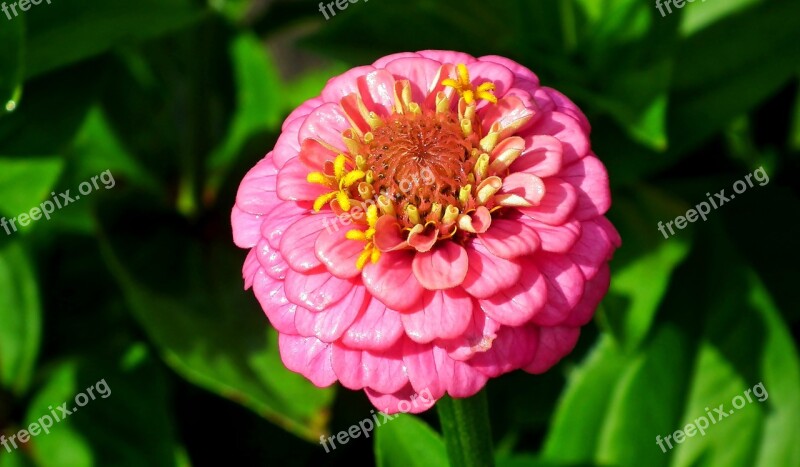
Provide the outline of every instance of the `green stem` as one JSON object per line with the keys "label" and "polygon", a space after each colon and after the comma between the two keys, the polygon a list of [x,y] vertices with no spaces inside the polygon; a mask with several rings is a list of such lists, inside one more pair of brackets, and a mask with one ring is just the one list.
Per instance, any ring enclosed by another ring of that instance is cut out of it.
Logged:
{"label": "green stem", "polygon": [[437,408],[450,462],[451,467],[494,467],[494,461],[490,426],[488,412],[488,405],[484,389],[473,397],[464,399],[456,399],[446,396],[437,402]]}

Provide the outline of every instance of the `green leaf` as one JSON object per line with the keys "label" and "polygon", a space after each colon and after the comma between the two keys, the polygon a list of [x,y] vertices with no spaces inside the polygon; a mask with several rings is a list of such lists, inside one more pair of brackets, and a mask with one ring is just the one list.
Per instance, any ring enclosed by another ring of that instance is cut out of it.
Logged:
{"label": "green leaf", "polygon": [[0,94],[0,117],[4,111],[12,111],[17,107],[22,91],[24,48],[24,34],[25,22],[24,17],[17,17],[5,22],[4,14],[0,14],[0,51]]}
{"label": "green leaf", "polygon": [[596,449],[604,418],[608,412],[616,382],[620,377],[628,361],[612,338],[604,336],[596,345],[583,364],[571,372],[566,390],[563,392],[546,437],[542,453],[545,459],[564,462],[577,462],[593,458]]}
{"label": "green leaf", "polygon": [[10,217],[15,217],[22,213],[27,213],[33,208],[39,206],[41,202],[51,197],[51,192],[63,168],[63,161],[57,158],[46,158],[27,160],[0,158],[0,212]]}
{"label": "green leaf", "polygon": [[[22,428],[28,428],[31,424],[52,421],[52,426],[31,439],[25,449],[16,451],[12,456],[29,455],[39,467],[112,465],[129,466],[142,465],[175,466],[176,440],[171,420],[165,374],[143,344],[133,344],[125,353],[111,349],[110,356],[95,356],[88,358],[75,358],[58,364],[51,369],[45,383],[32,399]],[[71,414],[65,417],[59,408],[63,402]]]}
{"label": "green leaf", "polygon": [[104,52],[118,45],[128,45],[166,33],[185,26],[201,17],[202,12],[193,6],[189,0],[144,0],[133,2],[122,0],[106,0],[102,2],[87,0],[74,0],[67,2],[42,3],[25,14],[28,21],[28,49],[26,73],[28,77],[40,75],[45,72]]}
{"label": "green leaf", "polygon": [[[645,186],[639,186],[635,196],[620,195],[616,200],[612,218],[623,240],[623,246],[612,265],[613,276],[609,294],[605,301],[601,317],[624,348],[629,349],[636,347],[647,335],[668,288],[673,271],[685,258],[690,249],[692,233],[674,228],[676,235],[665,239],[658,229],[658,224],[672,221],[676,216],[685,214],[686,210],[680,201],[671,198],[658,190]],[[669,234],[665,226],[664,231]]]}
{"label": "green leaf", "polygon": [[795,20],[800,14],[800,3],[792,0],[775,0],[761,3],[731,15],[680,42],[676,60],[674,84],[675,91],[674,106],[670,111],[669,134],[676,138],[671,149],[676,153],[683,153],[693,149],[730,123],[741,114],[748,111],[774,93],[796,73],[800,55],[800,33]]}
{"label": "green leaf", "polygon": [[[124,293],[131,311],[158,348],[166,362],[178,373],[190,382],[243,405],[288,431],[306,440],[317,442],[326,429],[334,392],[330,389],[319,389],[302,376],[286,369],[281,362],[277,346],[277,338],[250,292],[241,291],[241,264],[238,256],[231,256],[232,248],[192,242],[175,234],[167,244],[156,239],[146,242],[132,239],[112,251],[110,244],[103,244],[104,254]],[[153,264],[145,258],[173,257],[175,267],[171,270],[153,269]],[[126,233],[110,236],[119,245]],[[161,286],[166,283],[173,284],[166,290]],[[120,252],[124,254],[124,263],[119,256]],[[136,276],[130,270],[135,265]]]}
{"label": "green leaf", "polygon": [[273,60],[263,44],[252,34],[241,34],[231,43],[231,56],[236,79],[237,107],[226,138],[211,154],[207,161],[208,169],[212,173],[211,188],[216,191],[227,170],[241,151],[248,139],[258,133],[276,129],[280,124],[283,113],[281,82]]}
{"label": "green leaf", "polygon": [[437,466],[446,467],[450,465],[448,460],[444,442],[439,435],[421,420],[411,415],[401,414],[390,422],[386,422],[375,430],[375,447],[376,463],[378,467],[418,467]]}
{"label": "green leaf", "polygon": [[[11,242],[0,247],[0,323],[0,385],[21,396],[30,384],[40,346],[42,314],[36,277],[33,268],[27,255],[18,242]],[[4,235],[1,230],[0,235]]]}

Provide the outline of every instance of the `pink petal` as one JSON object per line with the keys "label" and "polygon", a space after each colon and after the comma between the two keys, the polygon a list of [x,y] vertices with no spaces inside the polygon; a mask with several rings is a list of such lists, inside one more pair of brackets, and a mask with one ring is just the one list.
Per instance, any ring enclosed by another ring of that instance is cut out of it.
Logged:
{"label": "pink petal", "polygon": [[544,308],[548,298],[546,281],[534,262],[529,256],[521,259],[522,272],[518,282],[485,300],[479,300],[479,304],[489,317],[501,324],[512,326],[519,326],[525,324]]}
{"label": "pink petal", "polygon": [[396,343],[404,333],[399,313],[386,307],[382,302],[376,299],[371,299],[368,305],[358,316],[342,337],[341,344],[356,349],[380,351],[388,348]]}
{"label": "pink petal", "polygon": [[260,267],[257,257],[256,249],[251,249],[248,253],[244,263],[242,271],[243,277],[245,283],[244,286],[245,290],[248,290],[253,284],[254,278]]}
{"label": "pink petal", "polygon": [[583,112],[568,98],[558,91],[548,87],[543,87],[535,91],[534,96],[537,102],[544,111],[558,111],[568,115],[576,120],[588,135],[591,129],[589,122]]}
{"label": "pink petal", "polygon": [[473,85],[476,87],[486,82],[492,82],[496,85],[494,93],[498,98],[502,98],[512,86],[515,80],[513,72],[503,65],[489,61],[477,61],[467,66]]}
{"label": "pink petal", "polygon": [[271,247],[268,241],[262,237],[254,249],[257,254],[257,258],[262,269],[264,269],[266,274],[273,278],[281,281],[285,279],[286,270],[289,268],[288,264],[280,254],[279,250]]}
{"label": "pink petal", "polygon": [[413,388],[419,392],[429,391],[433,398],[439,398],[445,391],[454,397],[468,397],[475,394],[485,385],[487,378],[466,363],[451,359],[445,350],[435,345],[423,345],[406,341],[403,351],[409,378]]}
{"label": "pink petal", "polygon": [[255,246],[261,238],[261,228],[264,221],[264,216],[251,214],[240,209],[236,206],[233,206],[231,214],[231,223],[234,243],[241,248],[251,248]]}
{"label": "pink petal", "polygon": [[576,192],[578,196],[577,205],[574,215],[578,220],[585,220],[600,216],[607,212],[611,204],[611,196],[607,171],[602,163],[594,155],[590,155],[564,168],[560,175],[563,179],[576,187]]}
{"label": "pink petal", "polygon": [[539,344],[533,360],[523,370],[535,374],[542,374],[571,352],[577,342],[580,332],[580,328],[563,327],[544,327],[539,329]]}
{"label": "pink petal", "polygon": [[412,91],[412,97],[413,101],[421,104],[427,96],[429,91],[434,85],[434,81],[441,64],[436,61],[416,56],[412,58],[400,58],[387,63],[385,68],[394,75],[398,79],[407,79],[410,83]]}
{"label": "pink petal", "polygon": [[400,225],[395,217],[390,215],[384,215],[379,218],[375,227],[374,243],[378,249],[384,252],[392,251],[401,247],[405,246],[406,242]]}
{"label": "pink petal", "polygon": [[357,79],[357,86],[361,96],[368,110],[375,112],[378,116],[387,117],[393,113],[395,101],[395,80],[391,73],[385,70],[376,70]]}
{"label": "pink petal", "polygon": [[326,161],[333,161],[338,154],[317,140],[311,139],[307,139],[302,142],[298,158],[303,165],[308,169],[306,173],[313,171],[323,172]]}
{"label": "pink petal", "polygon": [[454,242],[445,241],[433,250],[423,253],[417,252],[412,263],[412,268],[416,277],[422,286],[429,290],[435,290],[448,289],[460,285],[466,276],[468,268],[468,256],[466,250],[460,245]]}
{"label": "pink petal", "polygon": [[408,58],[422,58],[418,53],[410,52],[400,52],[381,57],[372,64],[373,68],[379,69],[384,68],[388,69],[391,63],[397,60]]}
{"label": "pink petal", "polygon": [[348,294],[355,285],[353,281],[336,278],[324,269],[305,273],[300,273],[291,269],[286,272],[285,289],[288,299],[297,305],[317,311],[325,310],[341,300]]}
{"label": "pink petal", "polygon": [[260,161],[246,174],[241,183],[238,190],[236,200],[236,206],[243,211],[253,214],[264,214],[276,208],[283,201],[276,195],[277,183],[277,175],[278,171],[273,163],[272,159],[269,155]]}
{"label": "pink petal", "polygon": [[522,270],[520,262],[516,259],[508,260],[494,255],[484,246],[480,240],[474,240],[467,250],[469,268],[462,286],[469,294],[477,298],[487,298],[509,287],[518,281]]}
{"label": "pink petal", "polygon": [[270,246],[276,249],[279,249],[281,237],[289,226],[301,218],[309,215],[310,205],[312,203],[307,202],[297,203],[285,202],[280,209],[276,209],[264,215],[261,227],[261,233],[262,237],[266,238]]}
{"label": "pink petal", "polygon": [[315,139],[330,145],[343,152],[346,152],[346,147],[343,142],[342,137],[342,132],[351,127],[337,100],[337,103],[326,103],[315,109],[305,120],[299,131],[298,138],[300,142],[306,139]]}
{"label": "pink petal", "polygon": [[345,236],[349,230],[363,230],[363,226],[354,226],[356,229],[340,229],[336,223],[333,223],[334,231],[329,224],[319,234],[314,245],[316,256],[326,267],[330,273],[337,277],[344,279],[349,279],[358,276],[361,272],[356,265],[358,258],[364,250],[365,243],[348,239]]}
{"label": "pink petal", "polygon": [[514,220],[502,219],[494,219],[491,228],[486,232],[482,234],[478,234],[478,238],[490,252],[496,256],[507,259],[512,259],[517,257],[531,254],[538,250],[540,245],[540,241],[537,232],[523,223]]}
{"label": "pink petal", "polygon": [[613,228],[607,220],[604,222],[600,220],[605,218],[598,218],[598,220],[593,220],[582,222],[582,233],[580,239],[573,247],[569,254],[570,259],[577,264],[586,278],[591,279],[597,272],[610,258],[616,246],[613,242],[615,238],[616,231],[609,232],[608,227]]}
{"label": "pink petal", "polygon": [[302,163],[299,158],[295,158],[288,161],[279,172],[277,176],[277,193],[280,198],[287,201],[314,201],[320,196],[328,193],[332,190],[325,185],[311,183],[307,181],[307,177],[311,170]]}
{"label": "pink petal", "polygon": [[529,131],[523,136],[526,149],[522,154],[510,167],[510,172],[527,172],[543,178],[553,176],[561,171],[563,155],[563,147],[560,141],[553,136],[536,134]]}
{"label": "pink petal", "polygon": [[313,336],[324,342],[334,342],[340,338],[354,321],[365,305],[366,291],[363,286],[355,286],[344,298],[322,311],[313,311],[298,306],[295,317],[295,325],[299,334],[305,336]]}
{"label": "pink petal", "polygon": [[463,333],[469,326],[473,308],[473,299],[460,287],[446,290],[426,291],[419,303],[416,311],[405,313],[400,316],[407,335],[413,340],[420,343],[427,343],[437,339],[452,339]]}
{"label": "pink petal", "polygon": [[500,99],[497,104],[488,105],[482,108],[478,113],[482,120],[483,135],[489,133],[492,126],[497,123],[500,127],[503,135],[508,136],[514,133],[524,131],[534,120],[535,110],[524,106],[523,102],[516,96],[510,95]]}
{"label": "pink petal", "polygon": [[357,86],[356,79],[376,69],[372,66],[361,66],[353,68],[338,76],[330,79],[322,91],[321,96],[326,103],[339,103],[340,100],[347,95],[357,92]]}
{"label": "pink petal", "polygon": [[282,359],[286,367],[290,370],[304,375],[314,384],[319,387],[329,386],[337,380],[331,364],[331,345],[324,343],[313,337],[302,337],[283,334],[279,334],[279,348]]}
{"label": "pink petal", "polygon": [[383,351],[365,351],[348,348],[337,343],[333,345],[332,358],[332,366],[341,384],[349,389],[358,390],[368,387],[378,392],[387,393],[393,393],[400,390],[409,383],[404,366],[399,344]]}
{"label": "pink petal", "polygon": [[282,125],[282,132],[286,131],[287,127],[297,119],[304,119],[308,115],[316,108],[325,102],[318,96],[317,96],[307,100],[289,114]]}
{"label": "pink petal", "polygon": [[507,176],[503,181],[502,194],[510,194],[518,196],[522,198],[533,205],[538,205],[545,194],[545,184],[540,178],[532,174],[531,173],[513,173]]}
{"label": "pink petal", "polygon": [[532,71],[518,63],[507,58],[495,55],[489,55],[487,56],[479,57],[478,60],[485,62],[491,62],[496,63],[505,67],[513,72],[516,78],[516,81],[523,80],[529,82],[529,86],[539,87],[539,79]]}
{"label": "pink petal", "polygon": [[608,265],[603,265],[594,277],[586,283],[584,295],[574,309],[570,311],[568,318],[564,321],[563,325],[568,326],[582,326],[590,322],[598,306],[608,289],[610,282],[610,273]]}
{"label": "pink petal", "polygon": [[325,226],[335,222],[336,216],[324,213],[302,217],[288,227],[280,242],[280,250],[283,257],[292,269],[299,272],[305,272],[319,267],[323,263],[317,258],[315,244],[321,232],[325,230]]}
{"label": "pink petal", "polygon": [[443,340],[437,341],[437,345],[440,345],[447,349],[449,356],[456,360],[465,361],[470,359],[477,353],[484,352],[491,348],[493,340],[497,337],[497,331],[500,329],[501,325],[487,316],[485,312],[479,307],[474,307],[471,320],[466,331],[456,338],[448,340]]}
{"label": "pink petal", "polygon": [[299,334],[295,325],[295,314],[298,307],[287,300],[284,290],[284,283],[269,276],[261,269],[255,277],[254,286],[254,292],[262,308],[273,327],[283,334],[290,334],[295,335]]}
{"label": "pink petal", "polygon": [[569,183],[558,178],[552,177],[544,179],[546,193],[538,206],[516,208],[523,214],[536,220],[552,225],[561,225],[568,221],[575,210],[577,203],[577,196],[576,189]]}
{"label": "pink petal", "polygon": [[587,134],[574,118],[560,112],[550,112],[552,113],[542,115],[529,130],[531,133],[547,135],[557,138],[563,144],[563,164],[568,165],[588,154],[590,145]]}
{"label": "pink petal", "polygon": [[[423,391],[418,394],[414,390],[409,383],[404,388],[392,394],[385,394],[366,388],[365,392],[371,403],[379,410],[385,414],[390,415],[400,413],[420,413],[432,407],[435,403],[437,399],[433,398],[429,391]],[[383,415],[374,414],[373,418],[377,427],[383,423],[387,422]]]}
{"label": "pink petal", "polygon": [[488,351],[478,354],[468,362],[471,366],[489,377],[493,378],[528,365],[535,356],[538,345],[538,329],[532,326],[524,326],[516,327],[502,326],[492,346]]}
{"label": "pink petal", "polygon": [[573,308],[577,305],[584,293],[585,279],[580,269],[564,255],[543,252],[536,256],[536,264],[544,277],[547,287],[547,303],[543,309],[533,315],[532,322],[541,326],[553,326],[564,322]]}
{"label": "pink petal", "polygon": [[306,118],[297,118],[287,125],[278,138],[273,153],[273,160],[276,167],[280,169],[290,160],[298,156],[300,149],[300,142],[298,138],[298,134]]}
{"label": "pink petal", "polygon": [[417,305],[425,290],[416,278],[412,269],[413,253],[406,251],[384,252],[376,264],[368,263],[362,273],[362,281],[372,295],[384,303],[387,307],[400,311],[407,310]]}
{"label": "pink petal", "polygon": [[541,249],[545,251],[560,253],[565,253],[569,251],[578,240],[581,234],[581,222],[572,220],[561,225],[554,226],[540,222],[526,216],[521,216],[518,220],[535,229],[541,240]]}
{"label": "pink petal", "polygon": [[474,57],[465,53],[445,50],[425,50],[417,52],[419,55],[439,62],[443,64],[457,64],[462,63],[468,65],[476,60]]}

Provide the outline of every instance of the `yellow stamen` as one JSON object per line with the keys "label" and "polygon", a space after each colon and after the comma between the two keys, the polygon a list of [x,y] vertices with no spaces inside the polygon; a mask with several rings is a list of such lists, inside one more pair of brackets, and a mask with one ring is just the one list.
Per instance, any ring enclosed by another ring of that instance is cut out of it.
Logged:
{"label": "yellow stamen", "polygon": [[464,100],[466,104],[470,105],[476,102],[476,98],[489,101],[496,105],[497,99],[492,92],[495,88],[494,83],[490,82],[483,83],[476,88],[473,88],[467,67],[463,64],[457,64],[457,79],[447,78],[441,81],[441,85],[454,88]]}
{"label": "yellow stamen", "polygon": [[346,166],[347,160],[345,154],[339,154],[335,159],[333,164],[334,174],[333,178],[320,172],[312,172],[307,175],[307,180],[311,183],[321,184],[326,185],[334,190],[319,197],[315,200],[314,205],[315,212],[321,210],[323,206],[335,198],[343,211],[349,211],[351,207],[350,196],[350,187],[360,180],[366,177],[365,173],[358,169],[347,172]]}

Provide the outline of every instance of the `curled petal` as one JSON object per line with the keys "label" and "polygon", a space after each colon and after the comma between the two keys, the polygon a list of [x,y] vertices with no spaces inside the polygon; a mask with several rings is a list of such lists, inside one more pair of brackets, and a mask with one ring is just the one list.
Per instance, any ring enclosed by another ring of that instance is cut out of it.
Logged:
{"label": "curled petal", "polygon": [[467,250],[468,260],[468,270],[462,286],[469,294],[477,298],[488,298],[509,287],[518,281],[523,268],[518,259],[505,259],[493,254],[484,246],[480,240],[475,240]]}
{"label": "curled petal", "polygon": [[406,251],[385,252],[376,264],[367,263],[362,273],[362,281],[372,295],[384,303],[388,307],[400,311],[412,309],[417,305],[425,290],[415,276],[412,269],[413,253]]}
{"label": "curled petal", "polygon": [[338,340],[353,323],[365,304],[366,294],[364,287],[357,286],[352,288],[345,297],[322,311],[312,311],[302,307],[298,307],[295,314],[295,325],[299,334],[305,336],[314,336],[324,342],[333,342]]}
{"label": "curled petal", "polygon": [[546,281],[536,265],[530,257],[525,257],[521,262],[523,272],[518,282],[487,299],[479,300],[479,305],[493,320],[508,326],[519,326],[528,322],[545,307],[548,299],[548,290]]}
{"label": "curled petal", "polygon": [[378,392],[390,394],[400,390],[408,384],[408,378],[404,367],[399,345],[380,351],[357,350],[335,343],[332,350],[332,366],[340,382],[347,388],[355,390],[369,388]]}
{"label": "curled petal", "polygon": [[356,349],[381,351],[388,348],[396,343],[404,332],[399,313],[386,307],[382,302],[376,299],[370,299],[368,305],[363,309],[344,335],[341,341],[343,345]]}
{"label": "curled petal", "polygon": [[287,271],[285,283],[285,290],[288,299],[297,305],[302,306],[311,310],[322,311],[343,299],[355,285],[351,280],[345,280],[334,277],[321,267],[319,270],[303,273],[297,272],[291,269]]}
{"label": "curled petal", "polygon": [[412,263],[413,272],[422,286],[429,290],[435,290],[448,289],[460,285],[466,276],[468,268],[468,256],[464,247],[453,242],[444,242],[432,251],[416,254]]}
{"label": "curled petal", "polygon": [[579,268],[565,256],[556,254],[541,252],[536,258],[537,265],[545,279],[547,287],[547,302],[541,310],[533,315],[532,322],[542,326],[553,326],[564,322],[573,308],[577,305],[584,293],[585,280]]}
{"label": "curled petal", "polygon": [[285,294],[283,281],[277,280],[265,274],[262,268],[256,275],[254,279],[254,292],[261,306],[270,322],[280,333],[296,335],[299,334],[295,325],[295,314],[298,307],[287,299]]}
{"label": "curled petal", "polygon": [[358,276],[361,272],[356,265],[358,259],[364,249],[364,243],[347,239],[347,232],[351,230],[364,230],[364,226],[353,226],[353,228],[341,228],[337,223],[327,224],[324,230],[320,231],[314,245],[314,249],[316,256],[329,272],[338,278],[349,279]]}
{"label": "curled petal", "polygon": [[605,167],[595,156],[590,155],[564,168],[559,177],[575,186],[577,195],[577,204],[574,215],[578,220],[591,219],[605,214],[610,207],[611,199],[608,176]]}
{"label": "curled petal", "polygon": [[319,267],[322,263],[317,257],[315,244],[321,232],[325,231],[325,226],[336,222],[336,216],[328,214],[317,214],[301,218],[288,227],[280,242],[280,250],[283,257],[293,270],[300,272],[305,272]]}
{"label": "curled petal", "polygon": [[334,383],[337,379],[331,364],[331,344],[324,343],[314,337],[303,337],[286,334],[279,334],[279,349],[282,360],[289,370],[302,374],[318,387],[326,387]]}
{"label": "curled petal", "polygon": [[469,364],[489,377],[496,377],[500,375],[523,367],[529,364],[535,356],[538,345],[538,329],[533,326],[520,326],[516,327],[502,326],[491,348],[485,352],[477,354],[474,358],[470,360]]}
{"label": "curled petal", "polygon": [[388,394],[381,393],[368,388],[365,391],[371,403],[383,413],[389,416],[385,416],[374,413],[373,418],[377,427],[391,419],[391,415],[399,413],[420,413],[431,408],[439,397],[433,397],[430,391],[415,392],[411,385],[407,384],[404,388],[394,393]]}
{"label": "curled petal", "polygon": [[551,177],[544,180],[545,188],[545,195],[536,206],[518,208],[519,211],[530,218],[552,225],[561,225],[568,221],[573,213],[577,204],[577,196],[576,189],[569,183],[555,177]]}
{"label": "curled petal", "polygon": [[415,310],[402,314],[401,319],[407,335],[416,342],[427,343],[437,339],[452,339],[457,337],[465,331],[469,326],[473,308],[473,299],[460,288],[446,290],[426,291]]}
{"label": "curled petal", "polygon": [[558,112],[551,112],[551,113],[543,115],[530,128],[530,133],[553,136],[561,142],[563,147],[563,164],[568,165],[589,154],[589,144],[588,135],[575,119],[565,114]]}
{"label": "curled petal", "polygon": [[548,370],[565,356],[571,352],[576,345],[580,332],[580,328],[572,327],[558,326],[560,327],[545,327],[539,328],[539,343],[533,360],[523,368],[527,372],[535,374],[541,374]]}
{"label": "curled petal", "polygon": [[478,238],[489,251],[496,256],[507,259],[510,259],[531,254],[535,252],[539,249],[541,243],[538,235],[535,230],[521,222],[505,219],[496,219],[489,230],[482,234],[478,234]]}

